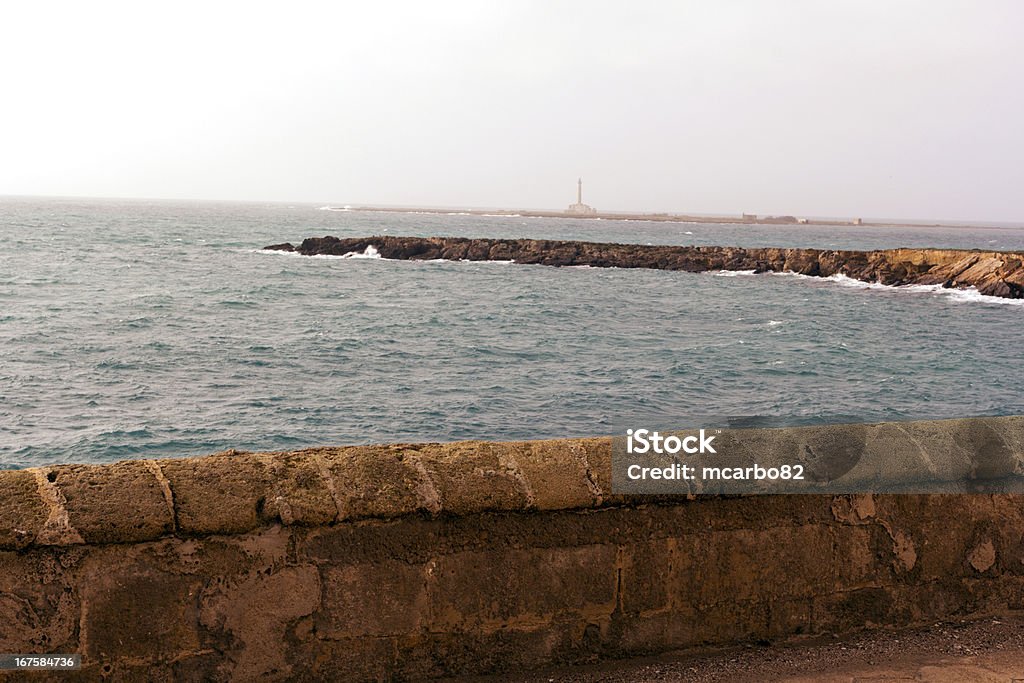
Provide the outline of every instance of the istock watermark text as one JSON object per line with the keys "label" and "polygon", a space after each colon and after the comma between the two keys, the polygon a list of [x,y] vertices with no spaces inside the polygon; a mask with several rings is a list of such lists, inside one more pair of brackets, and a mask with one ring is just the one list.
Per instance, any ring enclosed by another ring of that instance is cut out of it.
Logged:
{"label": "istock watermark text", "polygon": [[699,429],[699,435],[692,435],[681,438],[674,435],[662,436],[659,432],[646,429],[627,429],[627,454],[645,454],[649,453],[674,455],[681,451],[688,454],[694,454],[717,453],[712,444],[715,438],[714,434],[709,437],[704,429]]}

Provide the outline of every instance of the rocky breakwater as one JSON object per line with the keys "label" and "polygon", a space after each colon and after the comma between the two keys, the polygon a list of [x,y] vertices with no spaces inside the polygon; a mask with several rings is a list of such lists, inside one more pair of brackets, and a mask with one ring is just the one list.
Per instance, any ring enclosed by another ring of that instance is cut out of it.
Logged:
{"label": "rocky breakwater", "polygon": [[939,249],[896,249],[872,251],[828,250],[793,248],[752,248],[709,246],[661,246],[552,240],[382,236],[343,238],[328,237],[308,238],[297,246],[287,243],[268,246],[264,249],[294,252],[305,255],[329,255],[342,256],[375,252],[385,259],[424,260],[514,261],[521,264],[663,269],[696,272],[724,270],[766,272],[790,272],[819,277],[842,275],[858,280],[889,285],[938,285],[956,288],[975,288],[984,295],[1016,299],[1024,299],[1024,253]]}

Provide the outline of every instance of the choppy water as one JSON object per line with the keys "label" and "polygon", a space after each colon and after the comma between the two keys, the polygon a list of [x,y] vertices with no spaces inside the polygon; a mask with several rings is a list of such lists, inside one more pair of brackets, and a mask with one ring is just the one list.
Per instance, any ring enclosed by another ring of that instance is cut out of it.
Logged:
{"label": "choppy water", "polygon": [[630,427],[672,428],[697,415],[760,415],[795,423],[1024,413],[1024,306],[962,294],[899,290],[781,275],[746,276],[468,263],[312,258],[258,252],[262,245],[314,235],[393,234],[534,237],[651,243],[874,249],[901,246],[1024,249],[1024,229],[829,228],[810,226],[734,226],[321,211],[316,206],[0,199],[0,468],[59,462],[103,462],[126,458],[200,454],[226,448],[281,449],[315,445],[421,440],[510,439],[619,433]]}

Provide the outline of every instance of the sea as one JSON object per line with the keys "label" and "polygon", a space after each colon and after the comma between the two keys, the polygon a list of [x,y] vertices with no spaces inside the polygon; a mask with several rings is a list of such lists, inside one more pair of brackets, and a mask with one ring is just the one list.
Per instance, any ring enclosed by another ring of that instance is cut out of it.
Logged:
{"label": "sea", "polygon": [[0,198],[0,469],[60,463],[105,463],[125,459],[200,455],[228,449],[287,450],[324,445],[471,440],[509,440],[620,434],[629,428],[672,429],[725,419],[734,424],[806,424],[1024,414],[1024,303],[931,287],[898,287],[794,275],[552,267],[496,263],[309,257],[260,250],[264,245],[314,236],[402,235],[564,239],[652,244],[882,249],[900,246],[1024,250],[1024,225],[995,225],[967,228],[712,224],[335,210],[316,204]]}

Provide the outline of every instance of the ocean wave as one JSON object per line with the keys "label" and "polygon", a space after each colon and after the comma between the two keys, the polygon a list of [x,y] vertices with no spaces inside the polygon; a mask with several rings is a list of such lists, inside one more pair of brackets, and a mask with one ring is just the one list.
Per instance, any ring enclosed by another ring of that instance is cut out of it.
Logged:
{"label": "ocean wave", "polygon": [[348,259],[380,259],[382,258],[378,250],[372,245],[368,245],[363,252],[350,252],[343,255],[339,258]]}
{"label": "ocean wave", "polygon": [[255,249],[245,250],[251,253],[256,253],[268,255],[274,255],[305,259],[311,258],[315,259],[334,260],[365,259],[382,259],[377,249],[372,245],[368,245],[363,252],[350,252],[343,255],[322,254],[306,255],[296,251],[291,251],[260,249]]}
{"label": "ocean wave", "polygon": [[[343,255],[325,254],[316,254],[305,257],[308,258],[330,260],[370,259],[382,259],[377,249],[369,244],[363,252],[349,252]],[[305,256],[297,252],[293,252],[300,256]]]}
{"label": "ocean wave", "polygon": [[351,205],[346,205],[342,207],[334,207],[327,205],[319,207],[317,210],[326,211],[336,211],[340,212],[351,211],[352,209]]}
{"label": "ocean wave", "polygon": [[272,250],[266,249],[245,249],[244,252],[258,254],[276,256],[281,256],[297,258],[306,258],[303,254],[293,251]]}
{"label": "ocean wave", "polygon": [[950,288],[944,287],[940,284],[930,285],[914,284],[908,285],[888,285],[878,282],[866,282],[838,273],[824,278],[787,271],[771,273],[777,275],[811,280],[826,281],[842,286],[856,289],[877,290],[897,292],[925,293],[944,297],[953,302],[961,303],[966,302],[1005,305],[1024,307],[1024,299],[1012,299],[981,294],[975,287],[961,288]]}
{"label": "ocean wave", "polygon": [[732,271],[728,270],[721,270],[713,272],[715,277],[734,277],[752,275],[756,275],[756,270],[750,269],[752,270],[736,270]]}

